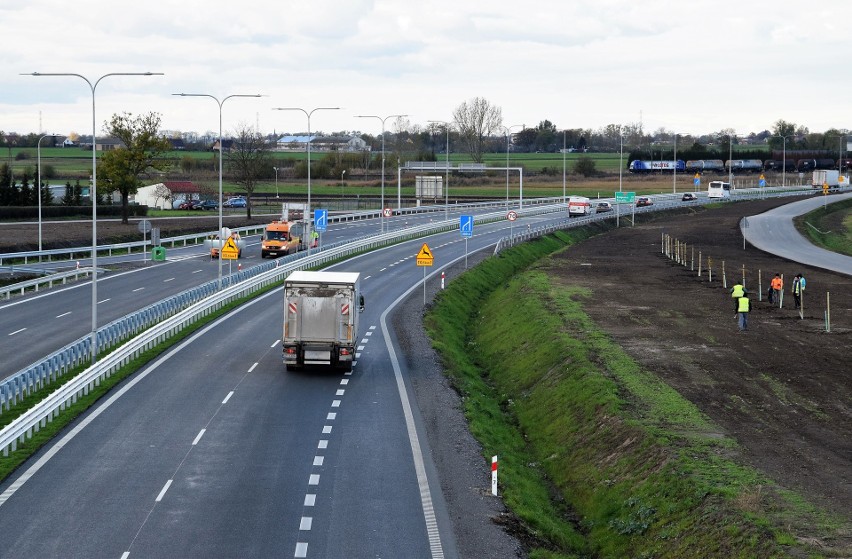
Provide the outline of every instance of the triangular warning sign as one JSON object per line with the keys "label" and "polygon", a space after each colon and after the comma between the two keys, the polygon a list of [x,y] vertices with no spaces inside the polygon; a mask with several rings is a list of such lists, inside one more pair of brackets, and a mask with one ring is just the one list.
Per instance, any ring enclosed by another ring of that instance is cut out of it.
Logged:
{"label": "triangular warning sign", "polygon": [[237,251],[238,251],[238,249],[233,239],[229,237],[226,242],[224,246],[224,250]]}
{"label": "triangular warning sign", "polygon": [[433,257],[433,256],[430,249],[426,243],[424,243],[421,248],[419,254],[418,252],[417,258],[430,259],[434,258]]}

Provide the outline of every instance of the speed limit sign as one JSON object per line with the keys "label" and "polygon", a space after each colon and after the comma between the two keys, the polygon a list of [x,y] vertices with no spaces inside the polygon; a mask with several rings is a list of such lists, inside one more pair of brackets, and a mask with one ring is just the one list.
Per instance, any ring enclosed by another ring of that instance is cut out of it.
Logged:
{"label": "speed limit sign", "polygon": [[515,211],[509,211],[507,215],[508,220],[513,221],[514,221],[517,219],[518,215]]}
{"label": "speed limit sign", "polygon": [[387,218],[392,216],[392,209],[390,208],[384,208],[383,211],[383,216]]}

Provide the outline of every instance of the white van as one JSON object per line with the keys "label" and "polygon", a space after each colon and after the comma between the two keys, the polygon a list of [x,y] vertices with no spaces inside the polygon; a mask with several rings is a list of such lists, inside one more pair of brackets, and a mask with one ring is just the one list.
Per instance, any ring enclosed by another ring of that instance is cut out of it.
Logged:
{"label": "white van", "polygon": [[722,181],[711,181],[708,186],[708,198],[726,198],[730,197],[730,183]]}
{"label": "white van", "polygon": [[589,198],[580,196],[570,196],[568,202],[568,217],[590,215],[592,212]]}

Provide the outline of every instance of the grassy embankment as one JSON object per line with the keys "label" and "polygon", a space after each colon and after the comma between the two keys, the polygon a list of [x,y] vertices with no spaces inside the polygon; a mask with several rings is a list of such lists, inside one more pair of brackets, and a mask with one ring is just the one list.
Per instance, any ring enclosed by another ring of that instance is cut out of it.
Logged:
{"label": "grassy embankment", "polygon": [[828,205],[825,209],[820,208],[802,216],[797,217],[794,221],[798,230],[815,244],[828,250],[852,256],[852,199]]}
{"label": "grassy embankment", "polygon": [[548,255],[593,233],[589,229],[563,232],[523,245],[485,262],[448,285],[427,318],[427,329],[463,399],[471,431],[482,443],[486,460],[499,454],[502,498],[527,529],[532,558],[605,557],[644,557],[667,558],[700,557],[748,558],[785,556],[791,547],[801,550],[789,526],[814,537],[830,527],[797,496],[776,492],[771,481],[727,458],[737,443],[724,437],[696,408],[650,372],[642,369],[589,320],[582,307],[587,293],[548,274]]}

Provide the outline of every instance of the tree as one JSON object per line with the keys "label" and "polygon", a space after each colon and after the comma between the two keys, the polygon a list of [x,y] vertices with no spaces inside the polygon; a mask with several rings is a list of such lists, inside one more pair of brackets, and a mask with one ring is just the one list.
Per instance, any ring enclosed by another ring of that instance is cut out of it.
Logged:
{"label": "tree", "polygon": [[[130,113],[115,115],[104,125],[107,134],[118,139],[123,143],[123,147],[106,152],[102,157],[99,167],[101,175],[109,185],[108,190],[119,192],[121,196],[122,212],[122,223],[127,224],[129,215],[128,208],[129,196],[136,193],[140,184],[140,177],[150,169],[162,171],[169,167],[170,162],[161,156],[170,150],[170,142],[159,135],[160,115],[154,112],[135,117]],[[101,188],[94,198],[99,198],[105,190]]]}
{"label": "tree", "polygon": [[595,161],[591,158],[587,156],[582,156],[577,159],[574,168],[575,173],[581,174],[585,177],[594,176],[597,172]]}
{"label": "tree", "polygon": [[256,130],[245,124],[240,124],[234,135],[232,148],[228,154],[228,167],[235,181],[246,194],[246,204],[247,218],[251,220],[251,197],[259,180],[270,173],[274,165],[271,158],[269,145],[265,137]]}
{"label": "tree", "polygon": [[485,138],[496,133],[502,125],[502,112],[500,108],[490,104],[485,98],[475,97],[468,102],[464,102],[456,108],[453,114],[454,121],[458,129],[460,138],[474,162],[482,163],[483,143]]}

